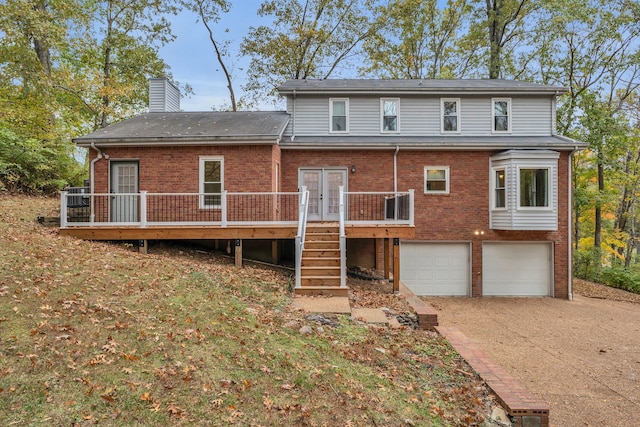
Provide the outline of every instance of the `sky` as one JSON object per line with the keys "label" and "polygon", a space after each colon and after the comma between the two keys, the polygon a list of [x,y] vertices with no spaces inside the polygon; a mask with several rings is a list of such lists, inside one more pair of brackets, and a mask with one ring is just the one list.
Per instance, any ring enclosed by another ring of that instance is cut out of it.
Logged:
{"label": "sky", "polygon": [[[187,84],[191,85],[195,94],[181,99],[181,110],[186,111],[211,111],[213,106],[219,108],[224,104],[229,104],[229,95],[224,74],[219,65],[207,31],[202,22],[196,22],[196,15],[186,10],[175,16],[171,16],[172,30],[176,37],[174,41],[160,48],[160,55],[169,66],[174,80],[183,85]],[[256,14],[262,0],[244,0],[240,2],[236,0],[229,13],[222,15],[219,23],[213,27],[217,43],[228,39],[231,43],[229,51],[233,54],[225,64],[228,68],[232,68],[236,77],[233,82],[237,100],[241,94],[240,86],[245,83],[244,76],[249,64],[248,58],[236,58],[242,38],[248,33],[250,26],[257,26],[269,23],[271,17],[263,18]],[[273,107],[266,106],[263,108],[272,109]],[[229,32],[223,32],[228,28]]]}

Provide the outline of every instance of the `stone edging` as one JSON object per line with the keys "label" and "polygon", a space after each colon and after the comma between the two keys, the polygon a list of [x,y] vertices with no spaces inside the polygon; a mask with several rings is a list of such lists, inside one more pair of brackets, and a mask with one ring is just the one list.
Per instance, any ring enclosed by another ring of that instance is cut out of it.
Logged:
{"label": "stone edging", "polygon": [[420,329],[434,329],[447,340],[485,382],[490,389],[495,393],[499,401],[506,410],[511,418],[514,427],[532,426],[549,427],[549,407],[544,403],[540,401],[522,386],[519,381],[494,362],[490,358],[475,342],[467,337],[454,327],[438,326],[437,311],[427,303],[418,297],[410,290],[400,282],[400,292],[417,314]]}

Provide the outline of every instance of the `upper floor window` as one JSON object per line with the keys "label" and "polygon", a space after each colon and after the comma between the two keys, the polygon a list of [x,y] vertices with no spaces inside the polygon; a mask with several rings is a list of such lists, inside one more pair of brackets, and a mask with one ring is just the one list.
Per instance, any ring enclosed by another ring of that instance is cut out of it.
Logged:
{"label": "upper floor window", "polygon": [[425,181],[425,188],[424,190],[425,194],[449,194],[449,167],[445,166],[427,166],[424,171]]}
{"label": "upper floor window", "polygon": [[199,193],[201,193],[200,200],[200,208],[221,208],[221,196],[223,188],[223,157],[200,157],[199,174]]}
{"label": "upper floor window", "polygon": [[494,132],[511,132],[511,100],[507,98],[503,98],[499,99],[494,98],[492,101],[492,121],[493,119],[492,130]]}
{"label": "upper floor window", "polygon": [[399,132],[399,99],[381,99],[381,110],[382,132]]}
{"label": "upper floor window", "polygon": [[441,111],[442,115],[441,128],[441,132],[460,132],[460,126],[459,121],[460,113],[459,109],[460,103],[460,99],[441,99]]}
{"label": "upper floor window", "polygon": [[330,132],[348,132],[348,112],[349,108],[348,103],[348,99],[330,99]]}
{"label": "upper floor window", "polygon": [[506,188],[505,184],[506,180],[505,173],[505,169],[494,169],[494,208],[506,208]]}
{"label": "upper floor window", "polygon": [[549,168],[519,168],[519,183],[520,191],[519,200],[520,200],[519,207],[549,207]]}

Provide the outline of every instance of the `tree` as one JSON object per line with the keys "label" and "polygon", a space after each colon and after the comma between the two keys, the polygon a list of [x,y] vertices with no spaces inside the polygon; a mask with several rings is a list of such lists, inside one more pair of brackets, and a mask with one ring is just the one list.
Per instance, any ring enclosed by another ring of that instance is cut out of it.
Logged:
{"label": "tree", "polygon": [[227,44],[222,43],[214,37],[213,25],[218,24],[220,19],[220,12],[229,12],[230,4],[227,0],[182,0],[181,4],[186,8],[197,14],[199,20],[207,30],[209,39],[214,49],[217,60],[225,76],[229,93],[231,110],[236,112],[238,108],[233,83],[233,77],[225,59],[228,55]]}
{"label": "tree", "polygon": [[463,77],[464,71],[459,65],[459,60],[453,54],[456,40],[464,22],[470,11],[467,0],[449,0],[445,8],[440,8],[436,0],[395,0],[384,6],[380,6],[375,10],[378,30],[367,39],[364,44],[366,66],[360,71],[387,78],[405,78],[414,79]]}
{"label": "tree", "polygon": [[372,20],[367,12],[368,6],[364,0],[266,0],[257,11],[260,16],[274,16],[274,23],[269,26],[252,27],[242,43],[241,48],[242,53],[251,57],[248,82],[243,88],[257,98],[266,98],[272,96],[279,85],[288,79],[298,79],[313,78],[325,79],[335,74],[340,66],[346,66],[358,47],[372,34],[373,29]]}

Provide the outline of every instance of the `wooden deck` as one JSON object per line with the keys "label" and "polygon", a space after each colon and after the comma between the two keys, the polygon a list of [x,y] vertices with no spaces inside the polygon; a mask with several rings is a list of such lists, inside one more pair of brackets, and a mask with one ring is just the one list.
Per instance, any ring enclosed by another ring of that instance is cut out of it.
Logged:
{"label": "wooden deck", "polygon": [[[241,226],[232,226],[222,227],[218,225],[212,226],[149,226],[145,227],[133,226],[76,226],[60,229],[59,234],[89,240],[184,240],[219,239],[294,239],[297,232],[297,225],[271,225]],[[407,225],[358,225],[346,224],[345,231],[347,238],[391,238],[412,239],[415,235],[415,227]]]}

